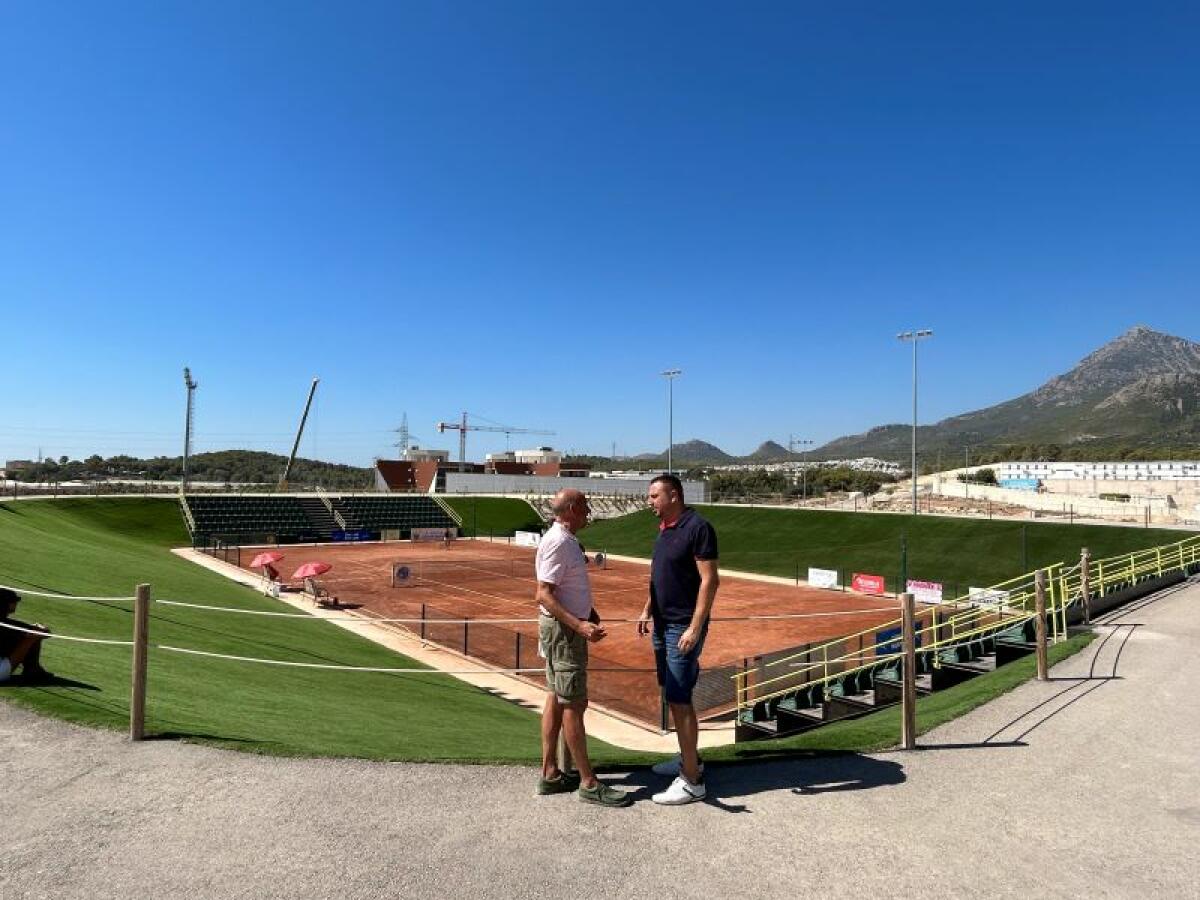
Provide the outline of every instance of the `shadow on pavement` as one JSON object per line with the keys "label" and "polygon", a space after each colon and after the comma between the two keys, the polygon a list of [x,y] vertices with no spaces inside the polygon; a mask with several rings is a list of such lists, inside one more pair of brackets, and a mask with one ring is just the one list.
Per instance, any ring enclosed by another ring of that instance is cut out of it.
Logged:
{"label": "shadow on pavement", "polygon": [[[746,805],[726,803],[723,798],[743,798],[765,792],[789,791],[798,796],[861,790],[900,784],[906,780],[903,768],[898,762],[856,754],[802,756],[791,759],[724,765],[712,764],[706,768],[705,783],[708,793],[705,802],[727,812],[748,812]],[[654,775],[648,768],[628,773],[619,779],[605,778],[612,783],[630,790],[634,801],[649,801],[651,796],[669,785],[671,778]]]}

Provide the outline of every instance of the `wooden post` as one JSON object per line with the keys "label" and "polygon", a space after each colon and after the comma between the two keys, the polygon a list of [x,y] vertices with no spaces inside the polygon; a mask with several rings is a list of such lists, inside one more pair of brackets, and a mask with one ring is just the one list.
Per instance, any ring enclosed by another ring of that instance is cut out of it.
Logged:
{"label": "wooden post", "polygon": [[144,736],[148,641],[148,615],[150,596],[150,584],[139,584],[136,589],[134,611],[134,623],[132,669],[132,685],[130,709],[130,740],[139,742]]}
{"label": "wooden post", "polygon": [[572,756],[568,745],[566,741],[564,733],[560,727],[557,743],[557,761],[559,769],[563,774],[568,773],[574,770],[574,765]]}
{"label": "wooden post", "polygon": [[1079,579],[1080,589],[1084,597],[1084,625],[1092,625],[1092,552],[1085,547],[1079,557]]}
{"label": "wooden post", "polygon": [[901,593],[902,611],[903,659],[902,672],[902,745],[905,750],[916,749],[916,669],[915,608],[914,595],[910,593]]}
{"label": "wooden post", "polygon": [[1048,668],[1046,622],[1046,573],[1043,568],[1036,571],[1035,582],[1035,625],[1037,669],[1037,680],[1042,681],[1048,680]]}

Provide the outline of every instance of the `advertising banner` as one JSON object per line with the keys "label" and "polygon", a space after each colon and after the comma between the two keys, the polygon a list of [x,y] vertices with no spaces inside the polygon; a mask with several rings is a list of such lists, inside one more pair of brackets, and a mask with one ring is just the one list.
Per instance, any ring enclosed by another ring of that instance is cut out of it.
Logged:
{"label": "advertising banner", "polygon": [[851,584],[852,589],[860,593],[876,595],[882,595],[886,594],[885,580],[884,576],[860,573],[854,573]]}
{"label": "advertising banner", "polygon": [[450,529],[430,527],[418,527],[411,529],[410,540],[414,542],[430,542],[441,541],[445,539],[447,530],[449,531],[451,539],[457,537],[457,528],[450,528]]}
{"label": "advertising banner", "polygon": [[882,630],[876,633],[876,638],[875,651],[876,655],[881,656],[902,652],[903,648],[901,637],[902,637],[902,632],[900,628],[894,628],[892,629]]}
{"label": "advertising banner", "polygon": [[838,588],[838,571],[832,570],[810,567],[808,570],[808,575],[807,580],[809,585],[820,588]]}
{"label": "advertising banner", "polygon": [[1010,598],[1010,592],[1006,591],[970,587],[968,601],[972,603],[981,604],[985,604],[1002,605],[1007,604]]}
{"label": "advertising banner", "polygon": [[943,585],[940,583],[908,579],[907,584],[907,592],[913,594],[915,601],[928,604],[941,604],[943,600]]}
{"label": "advertising banner", "polygon": [[516,531],[514,537],[514,543],[518,546],[536,548],[539,544],[541,535],[537,532],[521,531]]}

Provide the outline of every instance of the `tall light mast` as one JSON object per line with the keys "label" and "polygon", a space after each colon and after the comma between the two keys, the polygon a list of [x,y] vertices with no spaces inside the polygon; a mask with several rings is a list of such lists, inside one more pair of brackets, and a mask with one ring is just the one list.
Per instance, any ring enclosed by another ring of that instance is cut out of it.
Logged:
{"label": "tall light mast", "polygon": [[287,491],[290,470],[296,457],[315,392],[320,379],[314,376],[309,392],[292,450],[278,484],[278,491]]}
{"label": "tall light mast", "polygon": [[183,371],[185,387],[187,392],[186,399],[185,438],[183,453],[182,476],[180,488],[181,494],[186,492],[188,484],[194,414],[194,393],[198,385],[192,378],[189,367],[185,367]]}

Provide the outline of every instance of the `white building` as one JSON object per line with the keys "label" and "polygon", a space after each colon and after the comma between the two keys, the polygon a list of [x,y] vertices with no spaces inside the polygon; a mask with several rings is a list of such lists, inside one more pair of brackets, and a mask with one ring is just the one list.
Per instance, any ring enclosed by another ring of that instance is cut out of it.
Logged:
{"label": "white building", "polygon": [[1008,462],[987,466],[995,472],[998,481],[1038,480],[1042,481],[1061,480],[1138,481],[1181,480],[1200,480],[1200,461],[1162,461],[1158,462]]}

